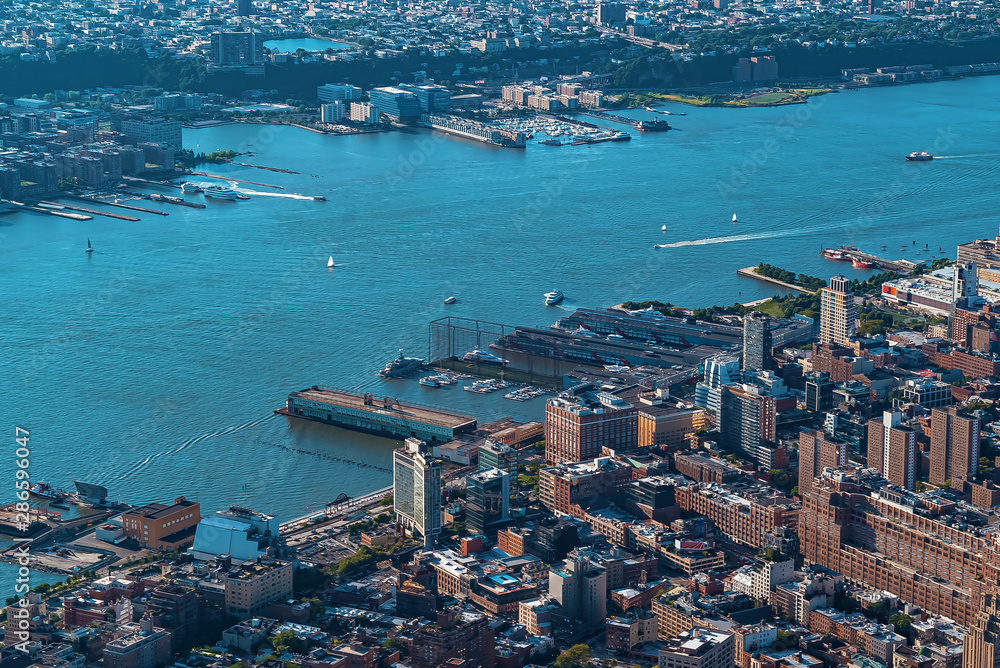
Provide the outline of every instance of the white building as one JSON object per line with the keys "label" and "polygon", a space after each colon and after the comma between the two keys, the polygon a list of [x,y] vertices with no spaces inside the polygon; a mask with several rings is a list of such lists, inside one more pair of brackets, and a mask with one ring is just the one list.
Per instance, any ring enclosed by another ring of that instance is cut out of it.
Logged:
{"label": "white building", "polygon": [[342,83],[338,84],[325,84],[317,87],[317,97],[321,102],[326,103],[341,101],[348,102],[362,99],[363,92],[361,88],[349,84]]}
{"label": "white building", "polygon": [[399,522],[423,536],[425,545],[429,547],[435,544],[440,533],[443,519],[441,504],[441,462],[432,455],[426,443],[418,439],[408,437],[403,448],[393,452],[393,505]]}

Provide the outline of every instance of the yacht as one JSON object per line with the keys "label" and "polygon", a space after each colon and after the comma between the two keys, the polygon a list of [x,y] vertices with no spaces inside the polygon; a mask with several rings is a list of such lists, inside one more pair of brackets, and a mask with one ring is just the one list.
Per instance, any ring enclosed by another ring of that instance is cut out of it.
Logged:
{"label": "yacht", "polygon": [[204,192],[204,188],[194,183],[190,182],[184,182],[181,186],[181,192],[185,194],[195,194]]}
{"label": "yacht", "polygon": [[916,151],[911,153],[906,156],[906,160],[911,161],[928,161],[933,160],[933,155],[926,151],[916,152]]}
{"label": "yacht", "polygon": [[507,367],[508,361],[490,353],[477,348],[463,355],[463,361],[481,364]]}
{"label": "yacht", "polygon": [[225,186],[211,185],[204,189],[204,192],[207,197],[226,200],[250,199],[246,196],[241,195],[231,188]]}
{"label": "yacht", "polygon": [[419,384],[425,386],[437,388],[441,387],[441,383],[436,377],[432,376],[427,376],[419,379]]}
{"label": "yacht", "polygon": [[413,358],[405,357],[401,348],[399,354],[395,359],[387,363],[380,373],[381,377],[401,377],[419,369],[425,365],[425,360],[418,358]]}
{"label": "yacht", "polygon": [[447,298],[444,301],[445,304],[448,305],[456,303],[457,300],[455,296],[451,296]]}
{"label": "yacht", "polygon": [[564,293],[560,290],[556,290],[545,294],[545,300],[544,302],[546,306],[555,305],[562,301],[564,298]]}

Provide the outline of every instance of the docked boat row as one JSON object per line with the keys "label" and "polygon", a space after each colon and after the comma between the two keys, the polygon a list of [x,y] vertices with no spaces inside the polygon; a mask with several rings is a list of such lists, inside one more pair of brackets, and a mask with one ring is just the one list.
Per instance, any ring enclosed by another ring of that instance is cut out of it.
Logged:
{"label": "docked boat row", "polygon": [[502,380],[490,379],[474,381],[471,385],[464,386],[463,390],[475,393],[486,394],[507,388],[511,385],[507,382]]}
{"label": "docked boat row", "polygon": [[519,401],[526,401],[530,399],[548,394],[548,391],[530,386],[525,386],[504,395],[504,398]]}

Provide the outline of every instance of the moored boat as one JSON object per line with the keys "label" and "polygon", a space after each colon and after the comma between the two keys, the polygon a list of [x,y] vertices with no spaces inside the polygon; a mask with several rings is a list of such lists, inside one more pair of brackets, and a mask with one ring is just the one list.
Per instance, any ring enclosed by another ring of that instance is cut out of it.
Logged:
{"label": "moored boat", "polygon": [[926,151],[922,151],[920,152],[913,152],[906,156],[906,160],[911,161],[929,161],[934,159],[933,155]]}

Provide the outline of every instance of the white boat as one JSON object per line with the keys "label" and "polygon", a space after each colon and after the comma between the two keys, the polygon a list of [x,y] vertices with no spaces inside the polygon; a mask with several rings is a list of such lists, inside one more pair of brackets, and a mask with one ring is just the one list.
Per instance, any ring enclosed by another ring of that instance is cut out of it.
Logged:
{"label": "white boat", "polygon": [[482,351],[477,348],[463,355],[463,360],[467,362],[472,362],[480,364],[484,364],[500,366],[506,366],[508,361],[488,352]]}
{"label": "white boat", "polygon": [[92,253],[94,249],[92,248],[90,240],[88,238],[88,245],[85,251],[85,252],[90,253]]}
{"label": "white boat", "polygon": [[552,305],[556,305],[564,299],[564,293],[560,290],[556,290],[545,294],[545,300],[544,302],[546,306]]}
{"label": "white boat", "polygon": [[425,386],[439,388],[441,385],[440,381],[434,376],[427,376],[419,379],[419,384]]}
{"label": "white boat", "polygon": [[737,221],[737,215],[738,214],[734,213],[732,218],[732,222],[736,223]]}
{"label": "white boat", "polygon": [[667,231],[667,227],[664,223],[664,225],[662,225],[661,230],[662,231],[664,232]]}
{"label": "white boat", "polygon": [[249,197],[241,194],[229,187],[217,185],[209,185],[204,190],[204,194],[209,197],[226,200],[249,199]]}
{"label": "white boat", "polygon": [[181,186],[181,192],[185,194],[193,194],[200,193],[204,192],[204,188],[194,183],[190,182],[184,182]]}
{"label": "white boat", "polygon": [[328,260],[327,266],[328,268],[332,268],[336,265],[335,264],[333,259],[331,255]]}
{"label": "white boat", "polygon": [[457,301],[456,297],[452,296],[450,296],[443,301],[447,305],[453,304]]}

